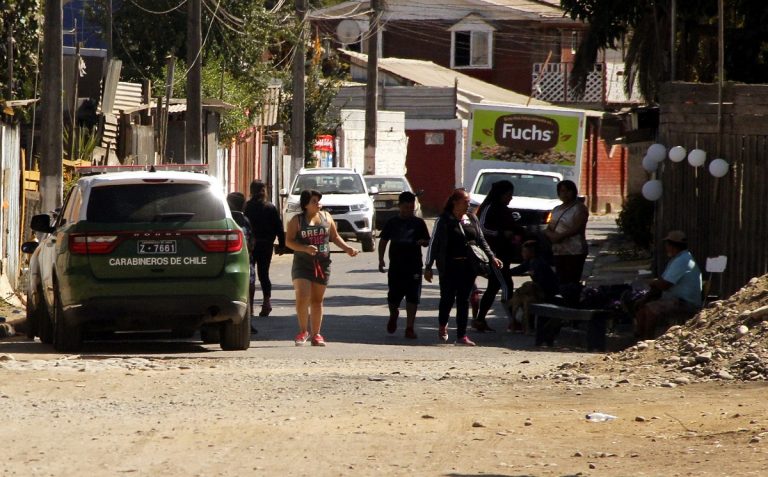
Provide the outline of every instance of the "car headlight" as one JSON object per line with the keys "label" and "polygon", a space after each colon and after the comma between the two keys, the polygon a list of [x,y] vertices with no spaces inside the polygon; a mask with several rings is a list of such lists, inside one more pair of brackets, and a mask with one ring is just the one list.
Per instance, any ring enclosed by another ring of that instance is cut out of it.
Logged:
{"label": "car headlight", "polygon": [[300,212],[301,208],[299,203],[293,203],[289,202],[286,207],[286,212],[291,213]]}
{"label": "car headlight", "polygon": [[354,204],[350,206],[350,211],[361,211],[365,212],[370,210],[370,208],[369,204]]}

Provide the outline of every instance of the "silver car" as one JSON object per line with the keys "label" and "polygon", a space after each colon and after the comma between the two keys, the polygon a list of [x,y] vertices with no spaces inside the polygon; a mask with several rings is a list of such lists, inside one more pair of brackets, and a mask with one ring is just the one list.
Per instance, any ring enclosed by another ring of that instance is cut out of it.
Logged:
{"label": "silver car", "polygon": [[411,185],[405,176],[401,175],[371,175],[363,177],[369,189],[376,188],[378,191],[374,199],[374,206],[376,213],[375,227],[380,230],[388,220],[399,214],[398,197],[400,193],[406,191],[414,193],[417,196],[415,204],[415,216],[422,217],[421,209],[418,197],[423,191],[414,191]]}

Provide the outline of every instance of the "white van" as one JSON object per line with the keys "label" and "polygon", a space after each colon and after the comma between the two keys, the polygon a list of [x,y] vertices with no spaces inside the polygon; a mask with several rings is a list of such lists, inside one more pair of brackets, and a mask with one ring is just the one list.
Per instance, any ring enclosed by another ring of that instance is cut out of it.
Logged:
{"label": "white van", "polygon": [[514,195],[508,206],[512,211],[517,223],[530,232],[540,231],[548,224],[552,209],[561,203],[558,197],[556,189],[557,183],[563,180],[562,173],[512,169],[480,169],[477,174],[469,191],[471,208],[475,208],[481,204],[490,190],[493,183],[502,180],[510,180],[514,186]]}

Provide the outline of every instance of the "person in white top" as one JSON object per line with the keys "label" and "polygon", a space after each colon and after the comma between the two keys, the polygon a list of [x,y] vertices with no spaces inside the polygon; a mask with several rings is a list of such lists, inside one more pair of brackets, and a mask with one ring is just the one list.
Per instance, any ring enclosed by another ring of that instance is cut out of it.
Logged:
{"label": "person in white top", "polygon": [[544,233],[551,241],[555,268],[560,285],[578,284],[581,279],[588,250],[585,234],[589,213],[587,208],[578,196],[578,192],[575,182],[568,180],[563,180],[557,184],[557,192],[562,204],[553,209],[550,221]]}

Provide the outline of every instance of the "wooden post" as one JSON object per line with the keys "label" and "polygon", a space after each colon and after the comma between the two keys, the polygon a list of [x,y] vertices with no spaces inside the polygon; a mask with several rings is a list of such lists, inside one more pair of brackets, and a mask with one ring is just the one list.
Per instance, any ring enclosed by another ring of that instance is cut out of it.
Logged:
{"label": "wooden post", "polygon": [[14,40],[13,36],[14,30],[13,20],[9,17],[6,24],[7,32],[7,43],[6,47],[7,59],[7,76],[8,78],[6,99],[9,101],[13,99],[14,94],[13,89],[14,78],[13,57],[13,46]]}
{"label": "wooden post", "polygon": [[105,32],[107,51],[107,62],[112,59],[114,55],[112,39],[113,33],[113,17],[112,0],[105,0],[106,6],[106,32]]}

